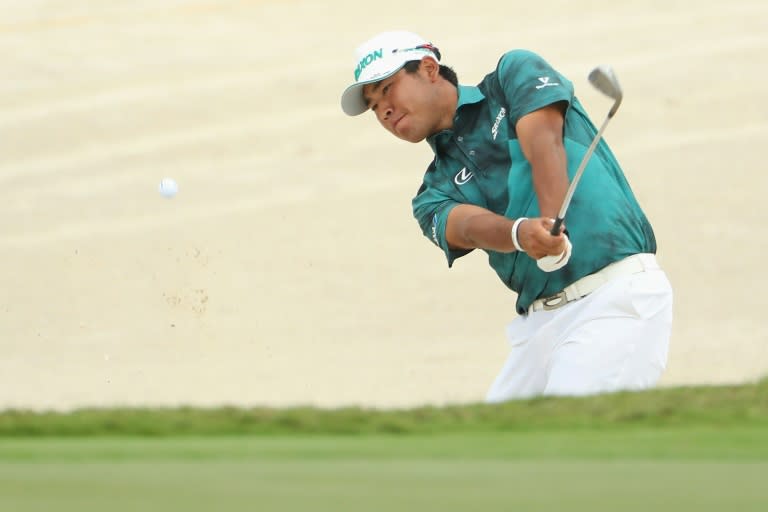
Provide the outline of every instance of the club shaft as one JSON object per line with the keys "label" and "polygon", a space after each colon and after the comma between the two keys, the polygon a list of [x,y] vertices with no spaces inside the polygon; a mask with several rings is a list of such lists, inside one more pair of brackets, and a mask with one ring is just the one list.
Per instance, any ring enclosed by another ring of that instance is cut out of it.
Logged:
{"label": "club shaft", "polygon": [[599,142],[606,127],[616,111],[619,102],[618,100],[605,119],[591,143],[587,151],[583,157],[571,182],[568,188],[560,210],[551,230],[551,234],[556,237],[559,233],[563,222],[568,208],[577,185],[595,149]]}

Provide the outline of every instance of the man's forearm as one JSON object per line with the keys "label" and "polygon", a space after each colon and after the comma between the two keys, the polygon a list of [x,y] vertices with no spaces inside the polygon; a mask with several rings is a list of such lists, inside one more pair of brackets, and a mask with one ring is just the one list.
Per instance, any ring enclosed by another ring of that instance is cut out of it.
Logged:
{"label": "man's forearm", "polygon": [[475,215],[464,218],[459,222],[458,231],[460,235],[468,246],[502,252],[511,252],[516,250],[511,238],[511,230],[514,220],[508,219],[490,212],[488,213]]}
{"label": "man's forearm", "polygon": [[567,173],[567,159],[563,141],[564,112],[562,104],[554,104],[524,116],[518,121],[516,128],[521,148],[532,169],[532,176],[535,193],[538,199],[541,216],[552,218],[556,217],[564,199],[569,183]]}
{"label": "man's forearm", "polygon": [[561,141],[557,140],[541,141],[532,148],[530,160],[532,167],[532,178],[534,187],[539,204],[541,215],[545,217],[555,218],[563,202],[569,183],[567,173],[567,160],[565,151]]}

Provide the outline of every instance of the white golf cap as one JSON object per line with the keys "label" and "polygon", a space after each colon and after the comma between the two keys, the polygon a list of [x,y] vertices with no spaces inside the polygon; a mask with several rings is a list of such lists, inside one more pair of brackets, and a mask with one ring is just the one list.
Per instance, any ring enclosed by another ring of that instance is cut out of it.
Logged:
{"label": "white golf cap", "polygon": [[418,35],[407,31],[388,31],[377,35],[360,45],[355,52],[355,68],[354,72],[355,82],[343,92],[341,100],[342,109],[347,115],[354,116],[364,113],[368,108],[362,92],[365,85],[382,80],[396,73],[409,61],[420,60],[427,55],[439,62],[440,56],[439,50],[426,40]]}

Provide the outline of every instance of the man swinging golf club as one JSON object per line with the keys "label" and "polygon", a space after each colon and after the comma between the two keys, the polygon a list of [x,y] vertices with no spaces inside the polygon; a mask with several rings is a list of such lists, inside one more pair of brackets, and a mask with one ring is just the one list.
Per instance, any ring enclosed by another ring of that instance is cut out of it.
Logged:
{"label": "man swinging golf club", "polygon": [[[396,137],[414,143],[426,140],[434,154],[411,206],[424,235],[445,253],[450,268],[455,260],[477,248],[487,253],[490,266],[516,296],[516,316],[505,329],[511,352],[485,397],[491,402],[542,395],[578,395],[649,388],[657,382],[666,365],[672,317],[672,288],[655,257],[656,243],[652,227],[635,198],[621,168],[601,134],[622,100],[621,88],[609,67],[595,68],[589,82],[615,101],[599,131],[574,95],[573,84],[533,51],[516,50],[503,54],[495,68],[476,86],[460,85],[454,70],[440,63],[441,53],[431,42],[409,31],[392,31],[379,34],[356,48],[353,83],[343,91],[341,109],[352,117],[371,109],[381,125]],[[467,305],[481,308],[483,297],[468,297]]]}

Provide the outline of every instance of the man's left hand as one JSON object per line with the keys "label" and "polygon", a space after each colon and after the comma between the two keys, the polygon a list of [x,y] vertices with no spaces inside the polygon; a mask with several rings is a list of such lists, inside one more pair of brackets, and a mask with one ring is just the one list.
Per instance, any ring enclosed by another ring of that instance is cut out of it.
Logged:
{"label": "man's left hand", "polygon": [[556,255],[545,256],[537,260],[537,266],[545,272],[552,272],[558,270],[566,265],[568,262],[572,253],[572,245],[567,235],[563,234],[565,241],[565,249],[562,254]]}

